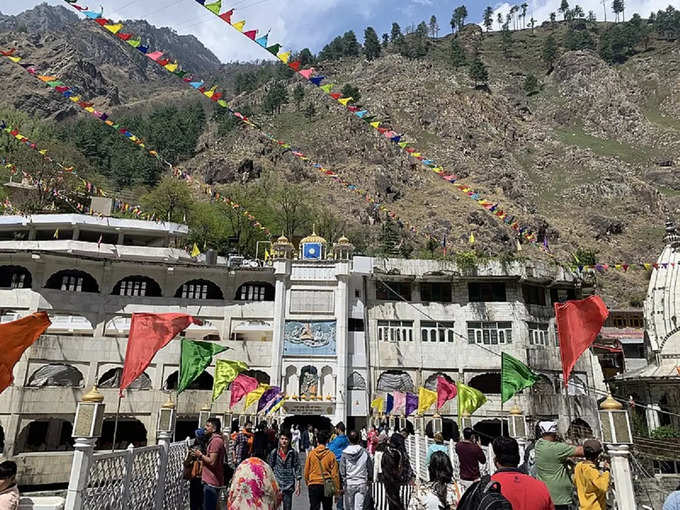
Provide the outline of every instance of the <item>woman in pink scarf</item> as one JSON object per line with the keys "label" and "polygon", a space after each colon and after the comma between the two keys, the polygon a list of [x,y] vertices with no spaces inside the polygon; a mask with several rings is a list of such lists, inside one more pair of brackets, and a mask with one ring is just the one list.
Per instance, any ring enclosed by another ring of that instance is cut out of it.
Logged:
{"label": "woman in pink scarf", "polygon": [[276,510],[282,502],[282,496],[272,470],[268,464],[256,457],[252,457],[243,461],[237,468],[232,479],[228,494],[227,510]]}
{"label": "woman in pink scarf", "polygon": [[376,447],[378,443],[378,433],[376,427],[372,426],[367,436],[367,447],[370,454],[373,455],[375,454]]}

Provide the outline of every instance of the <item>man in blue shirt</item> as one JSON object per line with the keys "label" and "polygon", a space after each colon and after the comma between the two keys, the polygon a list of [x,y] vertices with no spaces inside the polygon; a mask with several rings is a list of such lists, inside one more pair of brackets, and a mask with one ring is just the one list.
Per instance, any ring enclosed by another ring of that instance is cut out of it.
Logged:
{"label": "man in blue shirt", "polygon": [[[327,446],[330,451],[336,456],[336,460],[340,463],[343,450],[349,445],[349,441],[345,433],[346,430],[343,422],[338,422],[335,428],[336,436]],[[343,510],[343,498],[341,494],[339,494],[337,500],[337,510]],[[341,487],[343,483],[341,479]]]}

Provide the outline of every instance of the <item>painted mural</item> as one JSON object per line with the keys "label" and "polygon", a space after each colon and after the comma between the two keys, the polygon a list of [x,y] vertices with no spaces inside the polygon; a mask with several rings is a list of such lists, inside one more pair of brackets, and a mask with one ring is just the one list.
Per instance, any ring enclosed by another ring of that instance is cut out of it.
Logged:
{"label": "painted mural", "polygon": [[284,336],[284,355],[325,356],[334,356],[336,353],[336,321],[298,321],[288,320],[285,323]]}

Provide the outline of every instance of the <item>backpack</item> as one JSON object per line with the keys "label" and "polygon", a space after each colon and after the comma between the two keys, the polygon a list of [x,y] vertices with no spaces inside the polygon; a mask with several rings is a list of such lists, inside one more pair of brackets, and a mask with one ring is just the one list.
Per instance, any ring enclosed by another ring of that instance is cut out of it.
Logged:
{"label": "backpack", "polygon": [[512,504],[501,494],[501,487],[499,482],[491,480],[490,475],[484,475],[480,481],[476,482],[464,493],[457,506],[457,510],[512,510]]}
{"label": "backpack", "polygon": [[384,478],[386,476],[390,478],[393,483],[396,482],[400,485],[407,485],[413,477],[413,472],[408,457],[403,455],[399,449],[391,446],[387,446],[383,453],[381,463],[381,470]]}

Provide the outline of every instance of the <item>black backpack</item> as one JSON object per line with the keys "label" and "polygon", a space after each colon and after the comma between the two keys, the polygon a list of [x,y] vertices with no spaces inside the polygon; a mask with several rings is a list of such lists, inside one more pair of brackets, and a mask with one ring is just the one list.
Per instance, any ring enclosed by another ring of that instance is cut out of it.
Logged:
{"label": "black backpack", "polygon": [[501,494],[501,487],[499,482],[491,480],[490,475],[484,475],[480,481],[476,482],[464,493],[457,506],[457,510],[512,510],[512,504]]}

